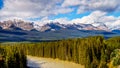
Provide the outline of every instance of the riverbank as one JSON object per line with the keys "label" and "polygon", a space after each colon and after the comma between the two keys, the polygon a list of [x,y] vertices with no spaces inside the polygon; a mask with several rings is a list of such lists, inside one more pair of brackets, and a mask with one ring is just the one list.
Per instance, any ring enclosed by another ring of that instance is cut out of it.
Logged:
{"label": "riverbank", "polygon": [[31,68],[84,68],[84,66],[79,64],[73,63],[74,62],[63,61],[58,59],[44,58],[39,57],[27,56],[27,66]]}

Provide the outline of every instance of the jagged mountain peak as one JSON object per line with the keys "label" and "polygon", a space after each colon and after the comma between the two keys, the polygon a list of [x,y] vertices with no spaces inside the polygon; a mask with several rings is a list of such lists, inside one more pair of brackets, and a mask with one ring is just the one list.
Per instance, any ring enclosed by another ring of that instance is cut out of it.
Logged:
{"label": "jagged mountain peak", "polygon": [[14,27],[19,28],[23,30],[29,30],[34,29],[33,23],[29,22],[27,22],[20,20],[9,20],[1,22],[0,21],[0,25],[3,29],[7,29],[16,28]]}
{"label": "jagged mountain peak", "polygon": [[41,25],[31,22],[27,22],[20,20],[14,19],[16,20],[11,20],[0,22],[0,27],[2,27],[2,29],[9,29],[11,25],[15,25],[14,26],[23,30],[32,31],[30,30],[35,30],[43,32],[46,31],[54,31],[64,29],[79,30],[101,30],[110,31],[113,29],[109,29],[106,25],[106,24],[99,22],[94,23],[90,24],[83,24],[79,23],[67,24],[61,24],[61,22],[54,22],[52,21],[40,26]]}
{"label": "jagged mountain peak", "polygon": [[14,30],[23,30],[21,28],[17,27],[13,24],[11,24],[11,26],[7,29]]}
{"label": "jagged mountain peak", "polygon": [[1,29],[2,29],[1,25],[0,28]]}

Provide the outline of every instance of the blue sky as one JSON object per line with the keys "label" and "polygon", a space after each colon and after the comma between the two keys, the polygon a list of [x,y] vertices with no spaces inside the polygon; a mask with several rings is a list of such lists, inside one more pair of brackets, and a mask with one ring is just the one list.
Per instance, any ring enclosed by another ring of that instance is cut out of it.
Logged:
{"label": "blue sky", "polygon": [[0,0],[0,10],[3,6],[3,2],[4,1]]}
{"label": "blue sky", "polygon": [[75,11],[65,14],[60,14],[53,16],[49,16],[50,19],[54,19],[59,18],[66,17],[71,20],[77,18],[83,18],[81,17],[86,16],[90,14],[92,12],[87,12],[80,14],[76,14],[76,10],[73,10]]}
{"label": "blue sky", "polygon": [[0,20],[2,20],[17,19],[15,18],[20,19],[27,20],[37,22],[44,22],[44,21],[48,22],[52,20],[53,21],[66,22],[70,22],[71,24],[70,20],[71,21],[75,23],[77,22],[84,23],[91,23],[95,21],[100,22],[107,22],[105,23],[111,22],[115,22],[119,21],[120,15],[120,2],[119,4],[118,0],[0,0]]}

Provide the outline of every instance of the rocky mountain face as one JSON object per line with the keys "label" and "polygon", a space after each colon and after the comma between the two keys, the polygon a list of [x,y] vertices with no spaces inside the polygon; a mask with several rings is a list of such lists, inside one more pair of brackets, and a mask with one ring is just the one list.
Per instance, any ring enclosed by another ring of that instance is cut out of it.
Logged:
{"label": "rocky mountain face", "polygon": [[1,27],[0,27],[1,30],[3,28]]}
{"label": "rocky mountain face", "polygon": [[32,22],[27,22],[20,20],[10,20],[6,21],[0,22],[0,26],[1,28],[0,29],[12,29],[16,30],[14,29],[20,30],[35,31],[45,32],[48,31],[54,31],[63,29],[78,30],[99,30],[112,31],[110,30],[109,30],[107,26],[104,24],[100,24],[96,26],[93,25],[95,24],[61,24],[58,22],[53,22],[45,24],[41,26],[38,25],[40,24],[30,23]]}
{"label": "rocky mountain face", "polygon": [[40,27],[40,29],[37,30],[39,31],[43,31],[41,32],[48,31],[54,31],[64,29],[77,30],[100,30],[111,31],[106,27],[108,26],[103,25],[105,26],[101,26],[101,25],[96,27],[91,24],[61,24],[57,22],[58,23],[49,23],[42,26],[41,27],[39,25],[38,28]]}
{"label": "rocky mountain face", "polygon": [[96,24],[98,25],[94,24],[61,24],[58,22],[53,22],[45,24],[41,26],[41,25],[29,22],[27,22],[19,20],[10,20],[6,21],[0,22],[0,42],[13,41],[13,42],[18,41],[25,41],[36,42],[44,40],[46,41],[46,40],[50,41],[48,40],[57,40],[71,38],[85,37],[92,36],[101,35],[105,37],[106,39],[111,37],[114,36],[120,36],[120,30],[109,30],[107,26],[103,24]]}
{"label": "rocky mountain face", "polygon": [[27,31],[34,29],[34,28],[33,24],[29,22],[25,22],[21,20],[17,20],[11,21],[13,20],[10,20],[6,21],[0,22],[0,27],[2,27],[2,29],[8,29],[15,28],[19,29],[17,28],[24,30],[29,30]]}

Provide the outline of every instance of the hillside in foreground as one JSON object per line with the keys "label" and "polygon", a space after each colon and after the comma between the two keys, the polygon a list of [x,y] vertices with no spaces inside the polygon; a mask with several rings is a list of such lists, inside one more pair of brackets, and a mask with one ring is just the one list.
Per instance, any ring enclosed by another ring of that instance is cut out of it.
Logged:
{"label": "hillside in foreground", "polygon": [[[0,66],[2,67],[6,67],[10,68],[11,67],[16,68],[27,67],[26,58],[27,60],[26,55],[37,56],[37,57],[50,58],[56,59],[56,58],[61,60],[68,61],[83,65],[86,67],[84,68],[115,68],[119,66],[120,64],[120,37],[114,37],[107,40],[106,40],[101,36],[96,36],[94,37],[83,38],[71,39],[58,41],[50,42],[46,42],[28,43],[24,43],[26,42],[20,43],[2,43],[1,42],[0,47],[1,52],[0,50],[1,62],[0,60],[1,65]],[[18,64],[17,66],[15,65]]]}

